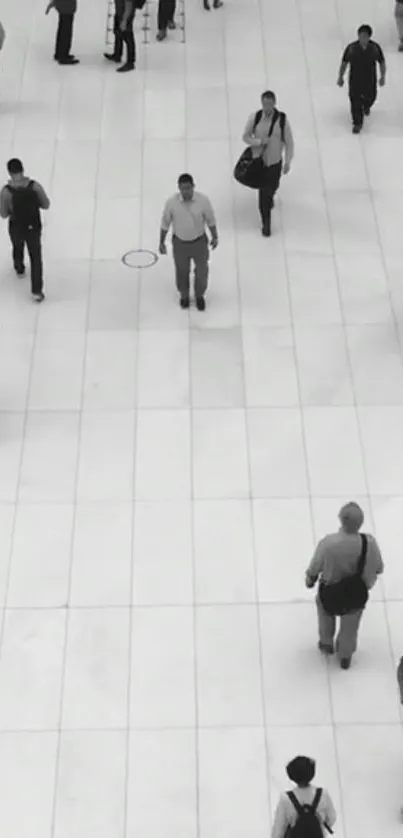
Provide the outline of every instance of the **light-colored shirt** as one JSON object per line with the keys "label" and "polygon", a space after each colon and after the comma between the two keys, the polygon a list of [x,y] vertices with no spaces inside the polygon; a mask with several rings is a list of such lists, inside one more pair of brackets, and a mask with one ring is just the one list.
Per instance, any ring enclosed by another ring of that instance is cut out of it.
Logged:
{"label": "light-colored shirt", "polygon": [[[362,546],[362,542],[359,534],[348,534],[341,530],[336,533],[327,535],[319,542],[307,571],[307,579],[315,581],[320,577],[325,584],[336,583],[346,576],[353,575],[357,568]],[[373,587],[379,575],[383,573],[384,566],[380,550],[375,538],[371,535],[367,535],[368,543],[365,567],[362,575],[368,589]]]}
{"label": "light-colored shirt", "polygon": [[[12,217],[12,194],[8,188],[8,185],[5,185],[0,192],[0,217],[5,218]],[[42,209],[48,209],[50,205],[49,199],[43,187],[37,181],[33,181],[33,188],[38,197],[39,207]],[[23,178],[20,183],[21,188],[25,188],[31,180],[27,177]],[[9,185],[14,188],[18,188],[16,184],[9,180]]]}
{"label": "light-colored shirt", "polygon": [[161,229],[166,232],[172,227],[173,233],[178,238],[184,241],[191,241],[201,237],[205,232],[206,224],[210,229],[216,226],[216,221],[210,200],[203,194],[195,191],[192,200],[188,201],[184,201],[180,193],[175,194],[169,198],[165,205],[161,223]]}
{"label": "light-colored shirt", "polygon": [[[280,119],[278,118],[274,126],[272,134],[263,154],[263,158],[265,165],[269,166],[278,163],[283,159],[283,154],[286,163],[290,164],[294,154],[294,141],[290,125],[288,119],[285,120],[284,133],[284,142],[282,141]],[[255,111],[248,119],[243,136],[243,141],[252,148],[253,156],[258,157],[261,153],[262,141],[268,138],[273,116],[268,117],[263,113],[262,117],[254,129],[253,129],[256,113]]]}
{"label": "light-colored shirt", "polygon": [[[282,794],[279,801],[275,814],[271,838],[284,838],[288,827],[295,825],[298,815],[295,808],[286,794]],[[336,821],[336,813],[332,801],[328,792],[324,789],[317,809],[317,816],[325,835],[325,824],[332,828]],[[313,785],[306,788],[297,788],[293,790],[296,797],[301,804],[312,805],[315,795],[316,789]]]}

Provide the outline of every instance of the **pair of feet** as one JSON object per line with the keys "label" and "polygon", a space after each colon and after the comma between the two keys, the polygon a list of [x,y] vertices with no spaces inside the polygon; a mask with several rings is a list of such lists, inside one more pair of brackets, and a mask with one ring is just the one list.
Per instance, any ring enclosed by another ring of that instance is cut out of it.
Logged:
{"label": "pair of feet", "polygon": [[[217,9],[223,6],[223,4],[222,0],[213,0],[213,9]],[[203,5],[204,9],[207,10],[211,10],[211,6],[209,0],[204,0]]]}
{"label": "pair of feet", "polygon": [[[205,301],[204,297],[197,297],[196,300],[196,306],[199,311],[204,311],[205,309]],[[189,297],[182,297],[180,300],[180,305],[182,309],[188,309],[190,305],[190,301]]]}
{"label": "pair of feet", "polygon": [[73,55],[69,55],[64,58],[58,58],[55,54],[54,59],[54,60],[61,65],[75,65],[79,63],[79,59],[78,59]]}
{"label": "pair of feet", "polygon": [[[361,131],[363,126],[363,122],[359,123],[353,125],[353,129],[352,130],[354,134],[359,134]],[[363,109],[364,116],[368,117],[370,114],[370,108],[371,107],[367,106]]]}
{"label": "pair of feet", "polygon": [[[21,277],[25,276],[26,271],[25,270],[25,266],[23,265],[15,265],[15,271],[17,275],[17,276]],[[41,293],[32,293],[32,297],[35,302],[43,302],[45,298],[45,296],[43,292],[39,292]]]}
{"label": "pair of feet", "polygon": [[[123,73],[135,70],[135,63],[127,61],[127,62],[117,69],[117,72]],[[104,57],[108,60],[112,62],[117,64],[121,64],[121,56],[116,56],[118,55],[112,54],[104,53]]]}
{"label": "pair of feet", "polygon": [[157,36],[156,35],[158,41],[161,41],[167,38],[167,29],[171,30],[175,30],[176,28],[176,24],[174,20],[168,22],[167,27],[168,28],[166,29],[162,29],[158,31]]}
{"label": "pair of feet", "polygon": [[[321,652],[326,655],[333,655],[335,650],[333,644],[327,644],[319,642],[318,647]],[[351,657],[340,658],[340,665],[342,669],[346,670],[350,668],[351,662]]]}

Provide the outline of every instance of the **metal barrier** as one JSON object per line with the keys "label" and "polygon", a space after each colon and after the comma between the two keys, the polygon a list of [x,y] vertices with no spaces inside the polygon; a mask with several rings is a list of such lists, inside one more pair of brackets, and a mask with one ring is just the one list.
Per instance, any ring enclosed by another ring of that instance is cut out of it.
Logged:
{"label": "metal barrier", "polygon": [[[142,44],[150,44],[150,32],[152,28],[151,24],[152,16],[157,14],[157,2],[153,3],[148,0],[141,11],[141,22],[139,27],[143,35]],[[111,46],[114,40],[114,27],[115,5],[114,0],[108,0],[106,31],[106,43],[107,47]],[[185,43],[185,34],[186,30],[185,21],[185,0],[177,0],[176,15],[178,30],[181,36],[181,43]]]}

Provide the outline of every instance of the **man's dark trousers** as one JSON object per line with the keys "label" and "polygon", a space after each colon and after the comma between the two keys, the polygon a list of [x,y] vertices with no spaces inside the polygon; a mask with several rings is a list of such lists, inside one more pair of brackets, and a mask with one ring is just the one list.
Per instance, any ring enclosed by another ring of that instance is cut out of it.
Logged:
{"label": "man's dark trousers", "polygon": [[354,126],[362,127],[365,112],[369,110],[375,102],[377,94],[377,88],[376,84],[365,86],[350,86],[349,93],[352,121]]}
{"label": "man's dark trousers", "polygon": [[272,209],[274,196],[278,189],[280,181],[282,169],[282,161],[270,166],[264,166],[263,173],[263,180],[262,185],[259,190],[259,210],[261,215],[262,223],[266,224],[270,222],[271,210]]}
{"label": "man's dark trousers", "polygon": [[114,55],[116,59],[120,61],[122,59],[123,45],[125,42],[127,49],[127,55],[126,59],[127,63],[134,65],[136,60],[136,47],[134,33],[134,17],[131,17],[128,21],[124,32],[121,28],[121,19],[115,14],[114,21],[114,34],[115,38]]}
{"label": "man's dark trousers", "polygon": [[169,23],[174,19],[176,4],[176,0],[159,0],[158,13],[158,31],[165,31],[167,28]]}
{"label": "man's dark trousers", "polygon": [[22,230],[10,219],[9,225],[9,233],[12,245],[12,253],[14,266],[17,271],[22,270],[24,263],[24,250],[26,245],[29,253],[31,274],[31,286],[33,294],[41,294],[43,290],[43,270],[41,240],[41,228]]}
{"label": "man's dark trousers", "polygon": [[65,61],[69,57],[72,44],[74,14],[69,14],[59,13],[59,19],[56,37],[55,52],[55,59],[58,61]]}

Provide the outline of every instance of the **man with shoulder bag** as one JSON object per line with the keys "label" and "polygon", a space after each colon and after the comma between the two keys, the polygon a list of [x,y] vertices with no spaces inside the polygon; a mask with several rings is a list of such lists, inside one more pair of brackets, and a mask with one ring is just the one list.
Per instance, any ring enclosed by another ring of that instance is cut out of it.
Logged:
{"label": "man with shoulder bag", "polygon": [[[319,543],[306,573],[306,586],[311,589],[319,579],[319,588],[316,600],[319,632],[319,648],[322,653],[330,655],[336,650],[342,669],[348,669],[357,646],[358,630],[364,610],[368,600],[369,592],[384,569],[383,561],[377,542],[373,536],[359,533],[365,519],[363,512],[357,503],[351,502],[343,506],[339,513],[340,529],[337,533],[327,535]],[[335,645],[336,619],[340,617],[340,626]]]}
{"label": "man with shoulder bag", "polygon": [[261,160],[261,172],[259,186],[259,208],[262,225],[262,235],[268,238],[271,234],[271,213],[274,203],[274,197],[279,187],[281,175],[289,173],[294,153],[294,140],[289,122],[285,114],[276,109],[276,95],[271,91],[266,91],[261,96],[262,108],[250,116],[243,135],[243,140],[248,146],[251,151],[251,156],[254,161]]}

